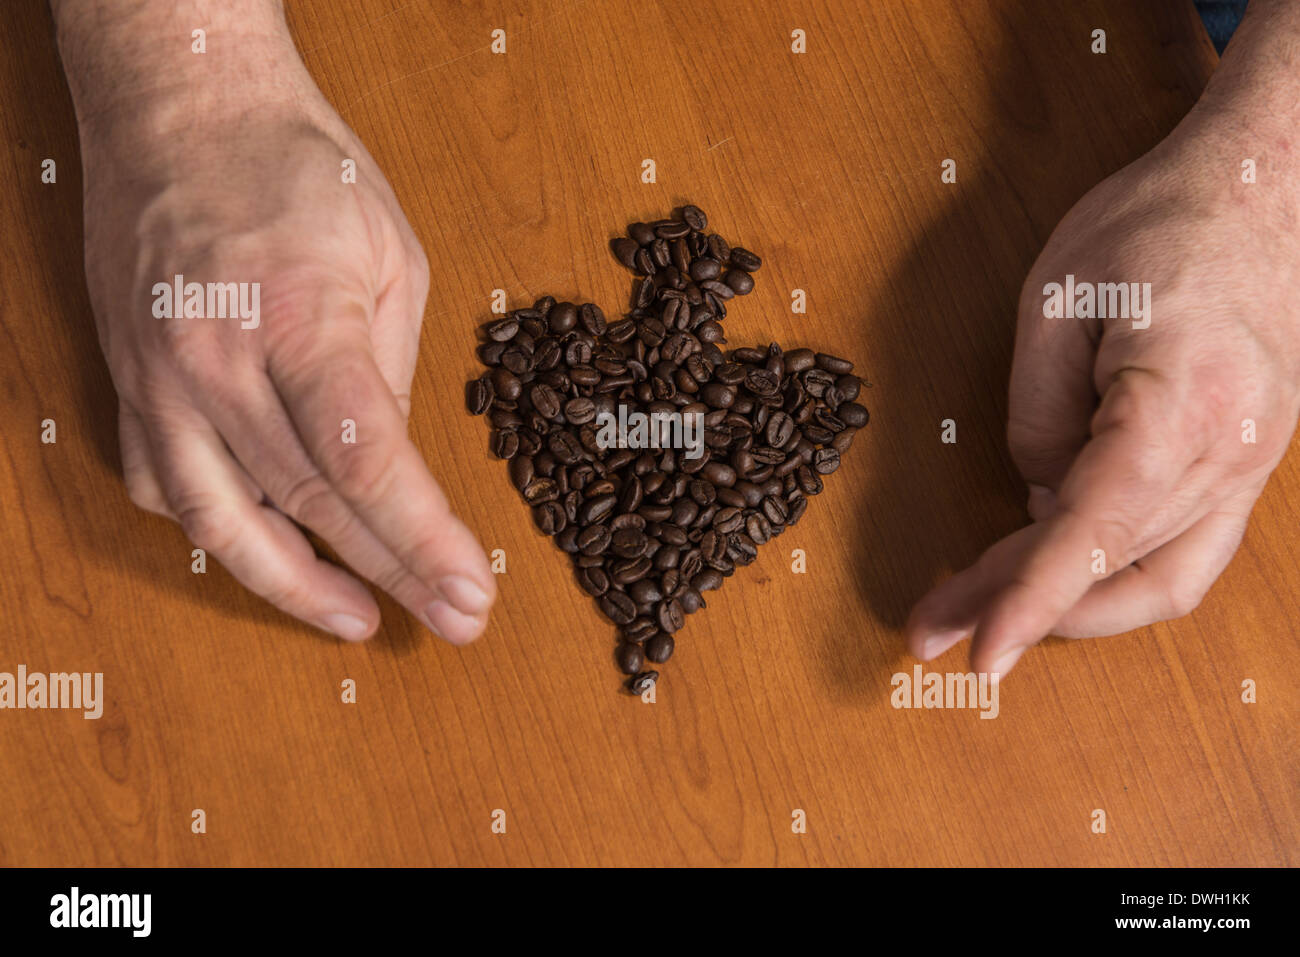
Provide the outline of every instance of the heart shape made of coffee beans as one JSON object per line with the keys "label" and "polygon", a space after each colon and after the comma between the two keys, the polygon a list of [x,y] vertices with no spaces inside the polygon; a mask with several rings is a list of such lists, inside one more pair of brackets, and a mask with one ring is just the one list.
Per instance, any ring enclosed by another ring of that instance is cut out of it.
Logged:
{"label": "heart shape made of coffee beans", "polygon": [[530,507],[535,525],[572,558],[580,585],[620,631],[616,660],[633,693],[642,693],[660,677],[645,665],[667,662],[686,616],[706,606],[703,593],[720,587],[736,568],[753,562],[759,547],[797,523],[869,415],[857,400],[861,386],[850,361],[804,348],[784,352],[779,345],[722,351],[727,302],[752,291],[760,257],[707,231],[707,217],[698,207],[687,205],[672,218],[632,225],[609,245],[619,262],[639,276],[630,311],[611,324],[597,304],[560,302],[549,296],[485,324],[478,355],[490,371],[466,384],[469,411],[487,416],[492,426],[490,451],[508,462],[510,480]]}

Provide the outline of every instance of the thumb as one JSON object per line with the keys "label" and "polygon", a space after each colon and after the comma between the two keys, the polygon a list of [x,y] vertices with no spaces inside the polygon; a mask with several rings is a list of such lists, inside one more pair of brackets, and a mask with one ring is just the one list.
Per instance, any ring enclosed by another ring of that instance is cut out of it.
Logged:
{"label": "thumb", "polygon": [[1057,491],[1079,451],[1089,439],[1090,421],[1099,401],[1092,379],[1098,347],[1086,320],[1045,317],[1044,312],[1046,273],[1036,267],[1022,290],[1013,363],[1010,377],[1007,440],[1012,457],[1026,483]]}

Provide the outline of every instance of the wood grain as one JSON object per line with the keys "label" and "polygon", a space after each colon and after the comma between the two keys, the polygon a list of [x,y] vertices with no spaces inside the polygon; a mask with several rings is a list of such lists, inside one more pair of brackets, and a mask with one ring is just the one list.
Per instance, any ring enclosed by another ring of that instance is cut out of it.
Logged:
{"label": "wood grain", "polygon": [[[0,864],[243,864],[1256,865],[1300,863],[1297,740],[1300,460],[1292,453],[1271,481],[1234,563],[1193,616],[1108,640],[1044,642],[1005,684],[996,721],[969,711],[893,710],[890,675],[913,668],[898,627],[925,588],[1026,520],[1003,433],[1015,303],[1024,274],[1058,218],[1093,184],[1158,142],[1195,100],[1215,61],[1189,3],[912,0],[676,4],[590,0],[473,4],[327,0],[290,3],[289,18],[310,71],[387,172],[434,266],[411,431],[458,512],[508,563],[490,633],[463,651],[436,642],[387,601],[382,635],[361,648],[328,641],[250,597],[219,567],[196,577],[180,529],[131,507],[118,476],[114,392],[98,350],[81,273],[80,187],[74,119],[41,0],[1,4],[0,115],[6,151],[0,231],[0,497],[0,669],[104,671],[108,706],[98,722],[68,712],[0,711]],[[661,215],[684,199],[705,207],[719,232],[765,256],[756,291],[730,311],[731,342],[806,345],[850,356],[873,385],[863,393],[874,418],[799,526],[768,546],[688,623],[652,706],[619,693],[610,629],[572,582],[567,560],[535,531],[461,398],[492,289],[504,287],[514,305],[547,293],[620,307],[630,286],[605,244],[628,221]],[[965,645],[931,667],[965,671]],[[1108,30],[1109,54],[1088,52],[1093,28]],[[40,184],[42,158],[57,158],[58,184]],[[958,444],[940,444],[941,419],[958,421]],[[58,444],[39,442],[41,419],[57,420]],[[808,53],[790,53],[791,29],[807,30]],[[940,183],[942,159],[957,159],[958,183]],[[808,574],[791,574],[791,549],[807,551]],[[1090,833],[1092,809],[1106,809],[1108,834]],[[793,288],[807,290],[807,315],[789,311]],[[208,833],[190,833],[193,808],[207,811]],[[356,679],[358,703],[339,702],[343,679]],[[1244,678],[1258,682],[1258,704],[1239,700]],[[507,54],[488,50],[496,27],[507,30]],[[657,161],[657,183],[639,181],[642,159]],[[507,811],[507,834],[491,833],[493,809]],[[807,812],[807,834],[791,833],[793,809]]]}

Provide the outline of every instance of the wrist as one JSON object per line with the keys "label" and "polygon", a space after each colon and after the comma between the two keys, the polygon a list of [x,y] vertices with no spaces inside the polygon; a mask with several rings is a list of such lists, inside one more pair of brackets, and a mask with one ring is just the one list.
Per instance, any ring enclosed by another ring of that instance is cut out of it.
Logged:
{"label": "wrist", "polygon": [[100,146],[116,141],[138,145],[195,128],[196,121],[221,123],[263,108],[306,106],[320,97],[297,53],[277,0],[236,0],[199,9],[194,0],[147,0],[127,8],[116,0],[52,0],[59,47],[82,138]]}

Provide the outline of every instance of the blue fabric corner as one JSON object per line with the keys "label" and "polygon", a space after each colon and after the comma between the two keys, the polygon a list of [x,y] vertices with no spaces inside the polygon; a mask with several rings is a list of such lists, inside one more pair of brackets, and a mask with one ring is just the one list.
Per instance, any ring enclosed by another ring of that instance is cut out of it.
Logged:
{"label": "blue fabric corner", "polygon": [[1196,5],[1216,50],[1221,54],[1244,14],[1248,0],[1196,0]]}

